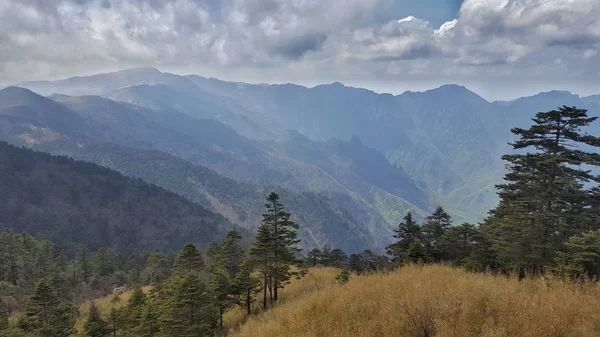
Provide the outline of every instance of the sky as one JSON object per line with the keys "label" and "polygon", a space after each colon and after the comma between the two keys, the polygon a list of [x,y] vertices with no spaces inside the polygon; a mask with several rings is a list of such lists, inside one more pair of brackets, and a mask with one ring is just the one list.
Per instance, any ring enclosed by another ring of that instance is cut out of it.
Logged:
{"label": "sky", "polygon": [[336,81],[381,92],[401,93],[406,90],[424,90],[448,83],[462,84],[490,100],[515,98],[553,89],[570,91],[583,95],[600,94],[600,0],[225,0],[0,0],[0,86],[31,80],[43,80],[85,75],[142,66],[150,66],[178,74],[195,74],[251,83],[294,83],[312,85]]}

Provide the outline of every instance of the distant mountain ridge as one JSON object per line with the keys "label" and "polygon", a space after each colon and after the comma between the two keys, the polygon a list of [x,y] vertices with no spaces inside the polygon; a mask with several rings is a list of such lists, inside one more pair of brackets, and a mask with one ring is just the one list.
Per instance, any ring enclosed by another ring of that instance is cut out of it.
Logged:
{"label": "distant mountain ridge", "polygon": [[[221,175],[249,184],[276,185],[296,191],[314,192],[332,198],[366,229],[379,247],[383,246],[391,230],[408,210],[422,217],[439,204],[445,206],[457,221],[478,221],[498,202],[493,185],[500,182],[504,168],[499,156],[509,151],[510,127],[528,125],[535,112],[552,109],[564,104],[588,108],[593,116],[600,112],[600,100],[597,96],[581,97],[565,92],[555,91],[505,102],[489,102],[461,85],[448,85],[422,92],[406,92],[400,95],[380,94],[365,89],[349,87],[336,83],[309,88],[293,84],[272,85],[229,82],[193,75],[181,76],[144,68],[50,82],[28,82],[21,85],[43,94],[98,95],[111,99],[101,104],[82,97],[51,96],[81,117],[88,123],[100,123],[96,128],[105,132],[84,137],[89,143],[110,142],[133,148],[162,151],[214,170]],[[53,139],[64,133],[44,129],[13,131],[21,127],[8,123],[13,130],[4,134],[18,143],[27,138],[32,145],[58,151],[65,147]],[[105,114],[115,119],[113,124],[99,120]],[[93,109],[97,103],[112,108]],[[118,121],[128,115],[132,123]],[[600,126],[594,126],[591,132],[600,132]],[[65,134],[74,142],[77,137]]]}
{"label": "distant mountain ridge", "polygon": [[[0,132],[0,136],[14,144],[25,145],[53,153],[65,154],[82,159],[91,160],[80,154],[97,144],[111,142],[141,149],[156,149],[171,153],[199,164],[206,163],[213,169],[242,181],[267,185],[282,184],[287,187],[308,191],[306,195],[296,194],[290,201],[293,207],[315,215],[299,215],[308,220],[308,244],[312,246],[336,245],[345,247],[349,251],[360,248],[384,245],[389,239],[391,231],[388,225],[377,211],[363,201],[349,197],[344,186],[327,174],[314,166],[293,160],[267,146],[245,139],[220,123],[210,120],[198,120],[176,112],[168,114],[168,121],[162,120],[165,116],[158,112],[125,103],[121,103],[95,96],[72,97],[54,94],[54,99],[63,103],[62,110],[67,118],[74,114],[95,127],[87,129],[81,125],[82,136],[61,133],[50,127],[38,127],[39,121],[31,120],[24,124],[10,125],[7,132]],[[262,194],[259,198],[255,192],[245,196],[253,199],[253,208],[246,212],[262,212]],[[57,103],[21,88],[33,101],[46,100],[49,106]],[[311,194],[303,185],[310,181],[315,184],[311,190],[326,192],[323,196]],[[307,203],[320,200],[321,210],[315,212],[306,208]],[[123,168],[126,160],[135,156],[121,157],[113,168]],[[335,235],[331,232],[344,227],[345,236]],[[151,180],[178,193],[183,191]],[[225,198],[225,204],[232,206],[235,201]],[[55,123],[67,122],[56,116]],[[130,171],[120,172],[140,177]],[[146,163],[139,161],[137,165],[142,168]],[[249,225],[243,220],[235,223]],[[274,187],[285,193],[285,188]],[[5,113],[0,109],[0,117]],[[242,183],[236,188],[244,188]],[[405,207],[413,207],[408,202]],[[214,211],[224,211],[215,207]],[[44,137],[49,133],[53,137]]]}

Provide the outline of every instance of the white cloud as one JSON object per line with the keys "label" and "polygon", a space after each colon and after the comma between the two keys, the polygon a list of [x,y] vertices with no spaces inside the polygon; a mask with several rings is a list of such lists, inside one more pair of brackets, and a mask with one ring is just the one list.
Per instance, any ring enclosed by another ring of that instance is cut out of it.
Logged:
{"label": "white cloud", "polygon": [[[269,76],[291,81],[313,77],[317,80],[391,80],[403,78],[458,80],[506,78],[531,79],[588,77],[600,71],[598,50],[600,46],[600,0],[465,0],[456,19],[437,27],[415,16],[393,18],[388,10],[394,6],[394,0],[222,0],[0,0],[0,77],[5,83],[40,77],[64,76],[143,64],[172,69],[210,69],[217,72],[244,74],[248,80],[269,80]],[[561,60],[561,67],[556,66],[556,60]]]}

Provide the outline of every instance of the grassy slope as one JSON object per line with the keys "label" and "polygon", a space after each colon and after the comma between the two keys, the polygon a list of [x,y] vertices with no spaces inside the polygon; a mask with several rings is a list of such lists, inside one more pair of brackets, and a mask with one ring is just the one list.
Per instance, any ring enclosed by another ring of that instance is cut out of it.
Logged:
{"label": "grassy slope", "polygon": [[[89,310],[92,302],[94,302],[100,312],[104,317],[108,317],[109,314],[112,308],[118,309],[127,305],[129,299],[133,293],[133,290],[130,290],[118,296],[112,295],[86,302],[80,305],[79,310],[79,316],[75,324],[75,328],[77,332],[82,333],[84,328],[85,321],[89,314]],[[148,286],[143,288],[143,291],[147,293],[150,291],[151,287]]]}
{"label": "grassy slope", "polygon": [[[298,279],[293,278],[290,283],[283,289],[279,291],[280,303],[286,303],[317,291],[332,287],[336,285],[335,276],[339,273],[339,269],[333,268],[311,268],[308,273],[304,278]],[[128,301],[134,291],[131,290],[117,297],[119,301],[115,301],[115,296],[111,295],[93,300],[100,312],[104,317],[108,316],[112,308],[120,308],[127,305]],[[244,310],[240,308],[236,307],[226,311],[224,318],[224,326],[226,330],[238,328],[244,323],[247,318]],[[82,304],[79,308],[79,316],[75,325],[77,332],[83,332],[83,327],[89,313],[89,309],[92,301],[89,301]],[[260,311],[260,304],[258,300],[254,307],[255,312]],[[143,289],[146,293],[150,291],[151,287],[144,287]],[[14,318],[16,321],[16,314]]]}
{"label": "grassy slope", "polygon": [[444,266],[410,266],[389,274],[355,277],[345,286],[333,286],[282,305],[264,314],[250,318],[232,337],[287,337],[318,336],[322,337],[367,336],[536,336],[597,336],[600,332],[600,286],[571,284],[543,279],[530,279],[520,282],[516,279],[484,274],[474,274]]}
{"label": "grassy slope", "polygon": [[[333,268],[311,268],[305,277],[298,279],[293,278],[289,284],[279,292],[279,297],[280,303],[287,303],[302,298],[303,296],[334,287],[336,284],[335,276],[339,273],[339,269]],[[224,314],[224,327],[228,330],[234,330],[240,328],[247,318],[244,310],[238,307],[235,307]],[[260,310],[260,307],[262,298],[258,298],[254,306],[254,311]]]}

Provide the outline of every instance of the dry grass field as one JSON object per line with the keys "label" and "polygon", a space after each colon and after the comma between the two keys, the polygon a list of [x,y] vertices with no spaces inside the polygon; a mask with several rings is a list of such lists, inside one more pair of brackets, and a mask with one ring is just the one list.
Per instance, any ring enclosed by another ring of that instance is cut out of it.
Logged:
{"label": "dry grass field", "polygon": [[[291,282],[285,288],[280,291],[280,305],[295,300],[312,293],[328,289],[336,285],[335,276],[339,273],[339,269],[333,268],[311,268],[306,276],[300,279],[292,278]],[[237,329],[248,319],[243,309],[236,307],[226,312],[224,316],[224,326],[226,330]],[[259,302],[263,299],[260,297],[254,305],[254,311],[260,311],[261,307]]]}
{"label": "dry grass field", "polygon": [[[282,304],[274,309],[250,318],[242,326],[231,333],[231,337],[385,337],[398,336],[417,337],[484,336],[491,337],[526,336],[531,337],[554,336],[600,336],[600,286],[596,284],[578,284],[538,278],[520,281],[514,278],[484,274],[473,274],[449,266],[408,266],[392,273],[366,276],[354,276],[347,285],[339,286],[329,282],[318,290]],[[289,289],[290,293],[303,293],[302,286],[294,283]],[[311,283],[309,278],[303,282]]]}
{"label": "dry grass field", "polygon": [[[119,296],[111,295],[106,297],[93,300],[93,301],[98,308],[103,317],[108,317],[110,312],[113,307],[117,309],[126,306],[134,290],[130,290]],[[76,331],[80,333],[83,332],[83,328],[85,321],[89,315],[89,311],[92,301],[89,301],[82,304],[79,308],[79,316],[75,324]],[[151,287],[145,287],[141,289],[146,293],[150,291]]]}

